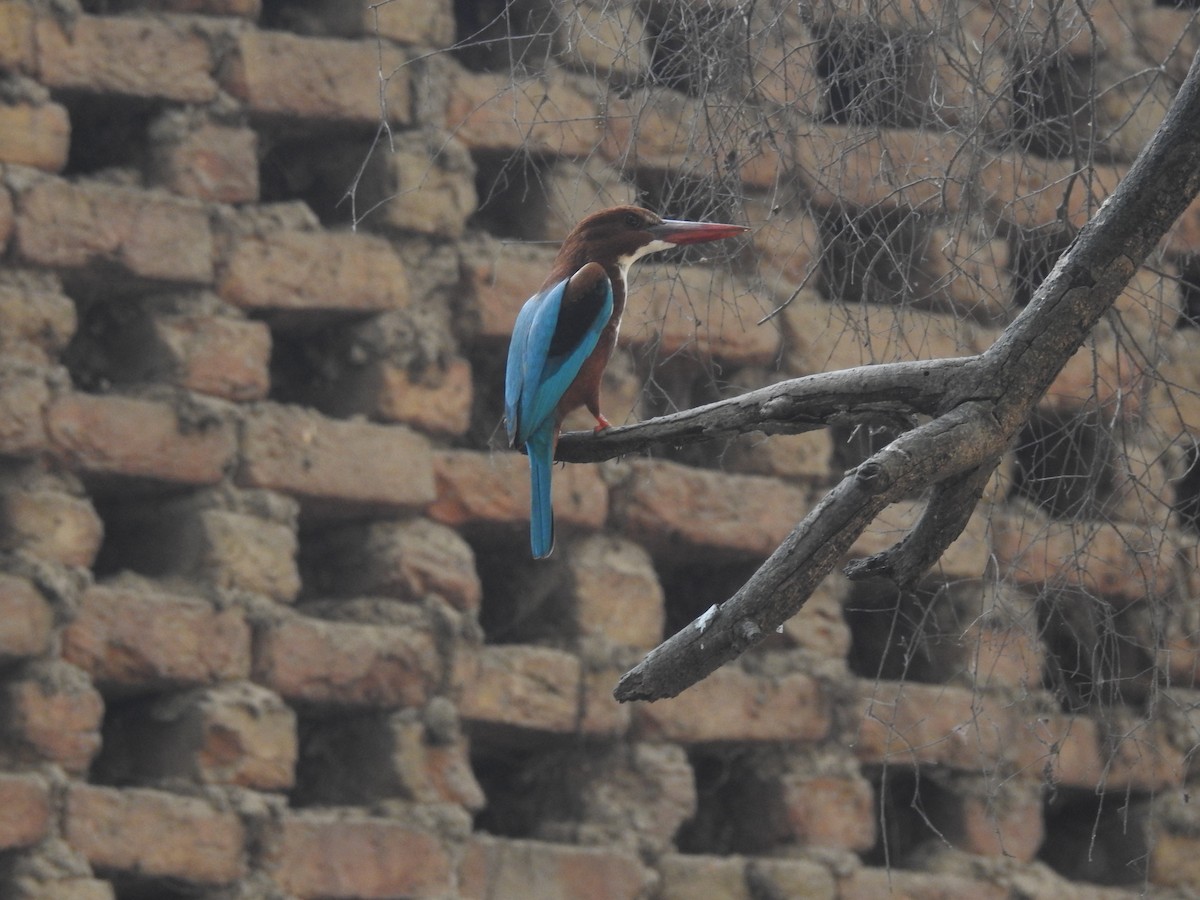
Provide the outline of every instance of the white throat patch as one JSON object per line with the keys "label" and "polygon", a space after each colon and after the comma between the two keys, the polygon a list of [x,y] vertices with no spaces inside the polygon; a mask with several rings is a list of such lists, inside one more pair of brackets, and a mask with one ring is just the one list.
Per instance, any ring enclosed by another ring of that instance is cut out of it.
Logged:
{"label": "white throat patch", "polygon": [[662,240],[654,240],[631,253],[618,257],[616,264],[621,272],[623,280],[628,283],[628,271],[632,264],[641,258],[649,254],[673,248],[676,244]]}

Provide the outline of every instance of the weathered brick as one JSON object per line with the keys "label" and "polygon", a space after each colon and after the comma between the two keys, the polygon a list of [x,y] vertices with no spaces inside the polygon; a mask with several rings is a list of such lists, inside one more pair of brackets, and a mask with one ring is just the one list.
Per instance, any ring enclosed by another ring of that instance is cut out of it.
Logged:
{"label": "weathered brick", "polygon": [[234,609],[217,610],[206,600],[180,595],[146,584],[92,586],[81,597],[78,615],[63,631],[63,657],[88,672],[98,684],[121,691],[155,691],[247,677],[250,669],[250,630],[241,612]]}
{"label": "weathered brick", "polygon": [[202,408],[181,409],[168,402],[76,393],[61,396],[49,406],[46,425],[54,455],[77,469],[88,473],[159,479],[165,481],[189,484],[210,484],[221,480],[234,458],[236,447],[232,424],[217,414],[206,414]]}
{"label": "weathered brick", "polygon": [[1007,224],[1024,229],[1032,229],[1059,224],[1063,210],[1071,227],[1078,229],[1091,217],[1124,176],[1126,166],[1096,165],[1088,168],[1088,177],[1076,177],[1079,169],[1071,160],[1041,160],[1034,156],[1005,153],[997,156],[983,166],[975,177],[989,210]]}
{"label": "weathered brick", "polygon": [[854,750],[862,762],[896,765],[940,764],[963,770],[993,770],[1004,760],[1022,758],[1035,751],[1036,741],[1033,735],[1018,727],[1016,713],[965,688],[901,683],[862,681]]}
{"label": "weathered brick", "polygon": [[66,165],[71,133],[68,114],[65,108],[55,103],[34,104],[30,103],[0,104],[0,162],[32,167],[49,172],[58,172]]}
{"label": "weathered brick", "polygon": [[850,583],[840,572],[830,572],[815,589],[799,612],[784,622],[782,626],[782,636],[789,645],[803,649],[821,658],[844,659],[849,651],[852,640],[850,629],[843,614],[843,602],[849,591]]}
{"label": "weathered brick", "polygon": [[410,294],[405,267],[388,242],[376,236],[356,233],[281,230],[262,234],[235,236],[224,251],[218,286],[220,297],[233,305],[255,312],[285,312],[294,316],[320,314],[381,312],[408,306]]}
{"label": "weathered brick", "polygon": [[1124,604],[1167,595],[1173,583],[1176,548],[1160,529],[1128,523],[1050,521],[1039,517],[999,515],[992,519],[992,543],[996,562],[1001,572],[1023,584],[1051,584],[1063,587],[1076,587]]}
{"label": "weathered brick", "polygon": [[590,900],[634,900],[649,894],[654,878],[635,853],[601,847],[577,847],[475,834],[468,845],[459,869],[459,892],[463,900],[481,900],[501,896],[523,896],[533,898],[586,897]]}
{"label": "weathered brick", "polygon": [[173,111],[167,113],[154,123],[150,130],[151,146],[149,165],[150,182],[174,193],[206,202],[227,203],[253,202],[259,199],[258,133],[247,127],[224,124]]}
{"label": "weathered brick", "polygon": [[213,60],[207,38],[184,23],[162,18],[99,16],[81,15],[73,18],[68,29],[53,16],[39,16],[36,27],[38,79],[48,87],[141,98],[160,98],[184,102],[204,103],[216,98],[217,86],[212,77]]}
{"label": "weathered brick", "polygon": [[148,191],[99,184],[73,183],[50,177],[37,178],[17,193],[16,250],[19,258],[27,263],[54,268],[95,270],[96,277],[111,278],[113,271],[138,279],[205,284],[213,280],[213,242],[207,210],[197,202]]}
{"label": "weathered brick", "polygon": [[311,593],[340,596],[365,595],[383,595],[409,601],[420,601],[429,593],[437,593],[459,610],[477,610],[482,596],[482,586],[475,568],[475,556],[469,545],[454,531],[424,518],[398,522],[381,521],[333,527],[306,541],[305,559],[310,571],[305,579]]}
{"label": "weathered brick", "polygon": [[464,249],[464,282],[466,294],[470,299],[471,324],[477,337],[506,342],[511,335],[517,315],[525,300],[537,291],[551,267],[554,255],[540,247],[503,246],[496,242],[476,241]]}
{"label": "weathered brick", "polygon": [[994,883],[953,874],[899,871],[895,867],[879,868],[861,867],[839,875],[837,882],[837,895],[840,900],[870,900],[884,896],[897,900],[957,900],[968,897],[974,900],[1004,900],[1011,895],[1008,888]]}
{"label": "weathered brick", "polygon": [[326,413],[340,417],[363,415],[377,421],[401,423],[434,435],[455,437],[463,435],[469,427],[474,393],[471,363],[464,358],[456,357],[441,365],[431,365],[417,372],[386,359],[374,360],[363,366],[343,371],[328,391],[309,395],[311,401]]}
{"label": "weathered brick", "polygon": [[259,686],[242,682],[200,689],[117,710],[105,724],[105,746],[96,767],[106,782],[120,784],[180,779],[199,784],[222,784],[275,792],[292,787],[297,754],[296,715],[277,695]]}
{"label": "weathered brick", "polygon": [[56,661],[28,666],[0,688],[0,743],[11,745],[18,759],[28,762],[55,762],[72,774],[84,773],[100,746],[100,726],[104,708],[103,700],[83,671],[67,663]]}
{"label": "weathered brick", "polygon": [[459,710],[464,721],[477,728],[531,732],[572,733],[576,731],[580,718],[579,702],[581,666],[577,656],[549,648],[515,645],[485,647],[469,652],[460,652],[455,661],[455,682],[460,687]]}
{"label": "weathered brick", "polygon": [[325,511],[351,510],[412,511],[429,503],[435,498],[433,460],[427,440],[402,426],[388,426],[358,421],[334,421],[299,407],[262,404],[251,409],[243,420],[241,463],[237,476],[238,485],[276,490],[295,495],[308,506],[322,506]]}
{"label": "weathered brick", "polygon": [[48,833],[51,817],[51,803],[48,784],[35,775],[0,774],[0,849],[5,850],[28,846],[41,840]]}
{"label": "weathered brick", "polygon": [[809,489],[761,476],[730,475],[659,460],[639,460],[632,462],[627,480],[614,492],[614,518],[626,532],[658,555],[667,556],[690,553],[696,550],[727,556],[766,558],[803,518],[812,503]]}
{"label": "weathered brick", "polygon": [[705,896],[717,896],[731,900],[754,900],[746,878],[746,858],[739,856],[687,855],[667,853],[659,860],[657,866],[661,879],[658,896],[662,900],[685,900]]}
{"label": "weathered brick", "polygon": [[826,737],[832,724],[829,701],[819,683],[811,676],[800,673],[774,678],[753,675],[733,667],[724,667],[674,698],[638,706],[634,714],[637,735],[646,739],[696,743],[719,741],[816,741]]}
{"label": "weathered brick", "polygon": [[929,805],[927,813],[932,824],[954,846],[969,853],[985,856],[1013,858],[1022,862],[1032,861],[1041,845],[1045,832],[1043,813],[1042,784],[1031,781],[1005,780],[998,785],[994,779],[972,775],[945,780],[946,793],[938,795]]}
{"label": "weathered brick", "polygon": [[35,54],[34,27],[36,19],[35,8],[23,0],[6,0],[0,3],[0,69],[7,71],[21,71],[32,74],[35,67]]}
{"label": "weathered brick", "polygon": [[[285,32],[247,29],[238,33],[230,58],[226,61],[222,74],[222,86],[256,114],[345,123],[376,124],[385,116],[392,123],[403,124],[412,121],[409,78],[404,55],[390,45],[372,40],[351,40],[305,37]],[[381,105],[380,70],[387,79],[383,97],[386,106]]]}
{"label": "weathered brick", "polygon": [[810,213],[776,209],[773,203],[755,197],[747,199],[746,208],[747,222],[752,228],[750,238],[767,284],[781,294],[780,300],[785,300],[798,285],[806,282],[817,268],[822,249],[821,238],[817,222]]}
{"label": "weathered brick", "polygon": [[[977,510],[959,535],[942,554],[935,567],[945,577],[974,579],[982,577],[991,559],[991,545],[989,539],[989,512]],[[925,508],[923,501],[901,501],[885,508],[867,527],[851,547],[849,555],[853,557],[864,557],[883,552],[901,540],[918,521]]]}
{"label": "weathered brick", "polygon": [[802,900],[817,900],[838,895],[833,873],[829,869],[815,861],[760,858],[748,860],[746,873],[747,881],[757,892],[772,891],[780,896]]}
{"label": "weathered brick", "polygon": [[[429,517],[452,527],[481,528],[526,525],[529,520],[528,462],[522,454],[451,450],[433,453],[437,498],[427,509]],[[555,471],[552,490],[556,523],[560,535],[569,528],[598,528],[604,524],[608,508],[608,492],[595,466],[569,465]]]}
{"label": "weathered brick", "polygon": [[459,238],[465,230],[468,217],[476,211],[478,204],[475,182],[475,168],[467,151],[455,138],[436,133],[417,132],[409,134],[399,133],[394,136],[389,152],[372,159],[363,170],[363,177],[355,184],[360,208],[375,207],[367,217],[370,226],[435,235],[447,238]]}
{"label": "weathered brick", "polygon": [[27,456],[47,449],[49,444],[43,414],[52,399],[46,371],[33,367],[17,365],[0,365],[0,452],[10,455]]}
{"label": "weathered brick", "polygon": [[313,704],[330,704],[346,706],[409,707],[424,704],[440,680],[442,667],[433,635],[428,630],[396,625],[375,625],[321,620],[296,614],[259,626],[254,639],[253,679],[290,700]]}
{"label": "weathered brick", "polygon": [[34,585],[24,579],[0,573],[0,663],[9,663],[25,657],[37,656],[45,652],[48,648],[54,623],[54,612],[46,599]]}
{"label": "weathered brick", "polygon": [[163,381],[199,393],[235,401],[259,400],[266,397],[270,387],[269,363],[271,352],[271,333],[264,323],[225,316],[189,315],[152,316],[145,321],[146,331],[128,362],[133,368],[123,374]]}
{"label": "weathered brick", "polygon": [[423,804],[450,803],[476,812],[487,802],[471,768],[466,741],[456,732],[452,737],[428,726],[409,710],[396,714],[387,713],[343,717],[306,723],[306,739],[311,746],[320,748],[310,778],[300,784],[295,793],[307,804],[371,804],[388,797]]}
{"label": "weathered brick", "polygon": [[76,309],[54,277],[43,273],[17,270],[0,279],[0,351],[8,361],[20,361],[37,365],[54,364],[75,333],[77,324]]}
{"label": "weathered brick", "polygon": [[97,556],[103,537],[103,525],[90,500],[62,486],[34,484],[0,492],[0,549],[21,551],[35,557],[81,568],[90,568]]}
{"label": "weathered brick", "polygon": [[204,800],[148,789],[118,789],[75,783],[67,791],[64,834],[70,845],[81,852],[96,870],[161,878],[169,877],[200,884],[222,884],[231,882],[245,874],[244,828],[235,812],[215,808]]}
{"label": "weathered brick", "polygon": [[650,55],[646,22],[635,5],[630,3],[616,3],[599,5],[581,4],[564,7],[561,12],[562,37],[560,55],[565,64],[588,73],[607,73],[636,80],[649,70]]}
{"label": "weathered brick", "polygon": [[708,268],[696,266],[675,269],[643,264],[632,277],[622,322],[621,340],[627,344],[652,344],[665,356],[685,352],[742,365],[764,364],[776,358],[780,342],[780,333],[775,319],[756,325],[769,310],[760,298],[732,279]]}
{"label": "weathered brick", "polygon": [[1062,415],[1098,408],[1107,416],[1127,420],[1134,419],[1141,410],[1141,400],[1148,367],[1127,345],[1127,339],[1122,335],[1114,335],[1102,328],[1096,331],[1086,344],[1069,359],[1038,405],[1039,409]]}
{"label": "weathered brick", "polygon": [[733,470],[742,473],[821,481],[829,477],[833,452],[832,437],[827,429],[797,434],[768,435],[756,433],[741,436],[730,449],[730,463]]}
{"label": "weathered brick", "polygon": [[515,151],[587,157],[599,143],[601,136],[595,127],[598,119],[594,102],[566,83],[557,80],[531,79],[516,82],[509,73],[470,73],[461,71],[456,74],[445,108],[444,128],[472,151]]}
{"label": "weathered brick", "polygon": [[[455,22],[452,8],[439,0],[392,0],[382,6],[366,3],[361,3],[361,34],[375,34],[405,44],[414,44],[428,47],[447,48],[455,42]],[[346,4],[355,8],[360,4]]]}
{"label": "weathered brick", "polygon": [[569,601],[575,626],[582,637],[602,637],[617,644],[646,649],[653,647],[662,640],[665,613],[663,590],[648,554],[638,545],[620,538],[606,535],[596,535],[583,538],[571,547],[566,563],[570,579]]}
{"label": "weathered brick", "polygon": [[267,868],[281,889],[298,898],[353,898],[357,900],[396,897],[419,898],[449,896],[453,885],[453,861],[444,843],[436,834],[393,820],[324,812],[305,812],[284,814],[277,838],[267,852]]}

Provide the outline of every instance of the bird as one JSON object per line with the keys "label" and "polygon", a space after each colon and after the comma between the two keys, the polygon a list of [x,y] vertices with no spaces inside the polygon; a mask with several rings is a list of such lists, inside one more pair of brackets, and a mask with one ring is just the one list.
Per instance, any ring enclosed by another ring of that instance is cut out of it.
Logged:
{"label": "bird", "polygon": [[529,460],[531,489],[530,542],[534,559],[548,558],[554,547],[551,477],[554,453],[564,417],[584,405],[596,420],[596,433],[612,426],[600,409],[600,381],[616,344],[625,303],[629,268],[641,257],[678,246],[735,237],[750,229],[739,225],[666,219],[639,206],[623,205],[601,210],[582,219],[565,237],[546,282],[524,304],[517,317],[508,351],[505,384],[505,422],[510,448],[524,448]]}

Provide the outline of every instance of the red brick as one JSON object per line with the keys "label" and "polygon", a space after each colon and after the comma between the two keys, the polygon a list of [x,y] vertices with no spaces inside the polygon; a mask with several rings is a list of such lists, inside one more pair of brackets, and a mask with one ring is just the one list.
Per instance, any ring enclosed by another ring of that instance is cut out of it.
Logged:
{"label": "red brick", "polygon": [[334,527],[306,541],[305,557],[311,568],[305,580],[313,594],[342,596],[365,595],[394,597],[419,603],[428,593],[436,593],[459,610],[478,610],[482,596],[482,586],[475,568],[475,558],[471,547],[454,531],[431,521],[419,518],[401,522],[382,521]]}
{"label": "red brick", "polygon": [[0,663],[8,663],[27,657],[40,655],[48,649],[54,623],[54,612],[47,600],[33,584],[21,578],[0,573]]}
{"label": "red brick", "polygon": [[822,243],[817,222],[810,214],[778,210],[772,202],[751,196],[746,203],[747,222],[752,228],[750,235],[760,268],[768,284],[780,292],[779,301],[786,300],[793,290],[812,276],[822,252]]}
{"label": "red brick", "polygon": [[285,231],[235,237],[224,253],[218,287],[221,298],[234,305],[252,311],[286,312],[293,315],[338,312],[359,314],[404,308],[409,304],[410,294],[405,267],[389,243],[381,238],[363,233]]}
{"label": "red brick", "polygon": [[382,6],[362,4],[362,34],[378,34],[382,37],[401,43],[448,49],[455,41],[455,24],[452,9],[440,0],[394,0]]}
{"label": "red brick", "polygon": [[[528,526],[530,502],[528,462],[522,454],[451,450],[433,453],[438,498],[426,509],[430,518],[453,527],[487,527]],[[608,491],[595,465],[569,465],[555,470],[552,491],[556,524],[560,536],[569,528],[595,529],[604,525],[608,508]]]}
{"label": "red brick", "polygon": [[839,900],[872,900],[885,896],[892,900],[961,900],[966,897],[975,900],[1006,900],[1010,895],[1009,889],[1000,885],[959,875],[939,873],[909,872],[898,870],[894,867],[882,868],[861,867],[839,876],[837,886]]}
{"label": "red brick", "polygon": [[35,8],[24,0],[6,0],[0,3],[0,70],[32,73],[35,67],[35,52],[34,27],[36,19]]}
{"label": "red brick", "polygon": [[657,899],[662,900],[692,900],[699,897],[720,897],[729,900],[753,900],[754,896],[746,879],[746,858],[739,856],[728,856],[686,855],[667,853],[658,860],[657,866],[661,879]]}
{"label": "red brick", "polygon": [[260,400],[266,397],[270,388],[269,364],[271,352],[271,333],[265,323],[222,316],[180,316],[155,317],[149,320],[148,340],[140,349],[138,365],[153,367],[154,378],[196,392],[234,401]]}
{"label": "red brick", "polygon": [[274,505],[283,509],[253,509],[255,492],[233,493],[224,488],[212,493],[202,492],[140,506],[129,505],[110,517],[107,554],[138,573],[166,579],[178,578],[224,590],[253,592],[285,603],[294,600],[301,586],[297,566],[296,504],[288,498],[273,497]]}
{"label": "red brick", "polygon": [[595,102],[563,81],[542,79],[515,80],[509,73],[471,73],[459,71],[448,94],[443,127],[472,151],[515,151],[585,157],[595,150],[601,137],[596,128],[598,119]]}
{"label": "red brick", "polygon": [[245,682],[200,689],[182,695],[168,696],[149,705],[117,711],[106,724],[104,753],[97,766],[107,782],[123,783],[178,779],[197,784],[230,785],[264,791],[283,791],[293,786],[297,752],[296,715],[278,696],[261,687]]}
{"label": "red brick", "polygon": [[771,478],[727,474],[659,460],[636,460],[630,465],[628,477],[614,492],[614,519],[630,535],[658,555],[666,556],[701,552],[730,557],[767,557],[802,519],[811,505],[811,492],[806,488]]}
{"label": "red brick", "polygon": [[82,671],[66,663],[56,661],[30,666],[0,688],[0,702],[2,742],[12,746],[21,761],[58,763],[71,774],[84,773],[100,746],[100,726],[104,708],[103,700]]}
{"label": "red brick", "polygon": [[0,365],[0,451],[6,455],[23,456],[31,455],[47,449],[49,444],[45,429],[44,413],[50,402],[51,393],[46,371],[26,366]]}
{"label": "red brick", "polygon": [[207,211],[200,203],[153,192],[99,184],[72,183],[49,177],[36,178],[17,194],[16,250],[20,259],[35,265],[66,269],[97,269],[95,277],[111,279],[113,271],[141,279],[191,283],[210,283],[213,278],[213,243]]}
{"label": "red brick", "polygon": [[32,484],[26,487],[0,493],[0,549],[20,551],[34,557],[80,568],[90,568],[96,559],[103,537],[103,524],[89,499],[75,495],[64,486]]}
{"label": "red brick", "polygon": [[[360,210],[379,205],[369,213],[367,220],[373,227],[428,234],[449,238],[460,238],[466,228],[467,220],[478,208],[478,199],[475,184],[475,168],[465,148],[454,138],[442,136],[432,137],[424,133],[405,134],[396,133],[391,145],[391,152],[372,161],[375,165],[366,169],[357,185]],[[377,11],[392,9],[392,3]]]}
{"label": "red brick", "polygon": [[471,299],[469,324],[475,336],[506,343],[511,334],[518,313],[526,299],[536,292],[552,265],[554,254],[540,247],[508,246],[489,241],[475,241],[463,249],[465,293]]}
{"label": "red brick", "polygon": [[0,249],[6,248],[15,226],[13,203],[11,196],[7,189],[0,189]]}
{"label": "red brick", "polygon": [[410,707],[424,704],[440,680],[442,667],[433,635],[427,630],[401,625],[375,625],[321,620],[295,614],[261,626],[255,636],[253,678],[289,700],[314,704],[335,704],[345,706]]}
{"label": "red brick", "polygon": [[1141,408],[1147,375],[1147,368],[1128,347],[1129,339],[1124,335],[1116,336],[1101,327],[1080,350],[1069,359],[1038,405],[1039,409],[1062,415],[1091,412],[1098,406],[1105,415],[1128,421],[1135,419]]}
{"label": "red brick", "polygon": [[780,778],[766,778],[741,800],[748,805],[747,814],[753,818],[755,828],[767,829],[771,844],[795,845],[865,852],[874,846],[876,838],[876,813],[874,791],[865,779],[857,775],[819,774],[798,772],[785,772]]}
{"label": "red brick", "polygon": [[647,896],[653,884],[653,874],[645,868],[635,853],[601,847],[578,847],[524,840],[515,840],[475,834],[468,845],[459,870],[459,892],[463,900],[484,900],[488,898],[518,896],[575,898],[579,900],[632,900]]}
{"label": "red brick", "polygon": [[175,878],[199,884],[222,884],[234,881],[245,874],[244,829],[235,812],[217,809],[202,799],[143,789],[117,789],[74,783],[66,793],[65,836],[70,845],[81,852],[96,870],[157,878]]}
{"label": "red brick", "polygon": [[816,861],[760,858],[748,860],[747,871],[747,882],[764,894],[767,890],[777,892],[766,895],[808,900],[838,896],[833,873],[825,866]]}
{"label": "red brick", "polygon": [[472,368],[466,359],[455,357],[443,365],[431,365],[417,372],[388,360],[373,360],[365,365],[345,371],[322,392],[306,392],[305,399],[326,413],[340,417],[363,415],[377,421],[401,423],[430,434],[455,437],[463,435],[469,427],[473,395]]}
{"label": "red brick", "polygon": [[76,310],[72,301],[62,293],[61,287],[53,276],[37,272],[13,271],[0,282],[0,351],[8,361],[21,361],[36,365],[54,365],[75,333],[77,324]]}
{"label": "red brick", "polygon": [[39,80],[48,87],[142,98],[161,98],[185,102],[208,102],[217,96],[217,86],[211,75],[213,61],[207,38],[203,34],[185,24],[165,19],[79,15],[65,28],[52,16],[39,17],[36,28]]}
{"label": "red brick", "polygon": [[639,736],[649,740],[667,740],[685,743],[701,743],[719,741],[816,741],[826,737],[832,724],[829,701],[819,683],[809,675],[797,673],[775,678],[753,675],[735,667],[725,666],[676,697],[638,706],[635,710],[635,726]]}
{"label": "red brick", "polygon": [[347,717],[306,723],[306,740],[322,750],[320,775],[299,788],[305,804],[373,804],[388,797],[422,804],[449,803],[474,811],[484,808],[486,799],[472,771],[466,741],[459,735],[434,734],[411,710],[396,714]]}
{"label": "red brick", "polygon": [[783,623],[782,637],[788,645],[808,651],[819,658],[845,659],[851,646],[851,634],[843,613],[843,602],[850,590],[850,582],[840,573],[835,571],[830,573],[815,589],[799,612]]}
{"label": "red brick", "polygon": [[226,203],[253,202],[259,200],[258,134],[251,128],[223,124],[180,113],[167,113],[153,125],[151,131],[150,179],[152,183],[180,195],[207,202]]}
{"label": "red brick", "polygon": [[[600,149],[604,158],[613,165],[627,171],[638,170],[664,171],[689,168],[691,160],[706,157],[717,148],[705,129],[696,129],[694,123],[701,120],[704,113],[702,102],[673,90],[639,90],[628,97],[612,96],[606,98],[603,123],[604,127]],[[573,155],[592,155],[590,151]]]}
{"label": "red brick", "polygon": [[615,685],[627,667],[598,662],[593,658],[589,658],[582,674],[582,692],[579,730],[585,734],[600,736],[619,736],[628,732],[632,722],[632,704],[617,702],[612,693]]}
{"label": "red brick", "polygon": [[223,68],[222,85],[253,113],[272,116],[374,125],[382,119],[380,71],[387,77],[385,90],[387,120],[401,125],[412,120],[410,85],[405,56],[389,45],[371,40],[352,41],[339,39],[305,37],[284,32],[248,29],[238,32],[230,57]]}
{"label": "red brick", "polygon": [[237,476],[238,485],[283,491],[318,506],[324,500],[326,510],[372,510],[405,511],[419,509],[434,499],[433,460],[427,440],[402,426],[387,426],[358,421],[331,420],[302,408],[263,404],[248,412],[243,422],[241,466]]}
{"label": "red brick", "polygon": [[469,652],[460,652],[456,659],[455,681],[459,688],[459,711],[464,721],[476,727],[497,728],[507,733],[515,729],[536,732],[575,733],[580,723],[580,692],[581,664],[576,656],[562,651],[532,646],[507,645],[485,647]]}
{"label": "red brick", "polygon": [[1113,524],[1098,522],[1064,522],[1025,517],[1002,515],[992,519],[992,540],[996,561],[1002,574],[1024,584],[1045,584],[1078,588],[1123,604],[1166,595],[1172,589],[1176,548],[1161,530],[1131,523]]}
{"label": "red brick", "polygon": [[25,847],[40,841],[48,833],[51,815],[49,788],[45,782],[33,775],[6,774],[0,775],[0,849],[7,850],[12,848]]}
{"label": "red brick", "polygon": [[55,103],[36,104],[19,103],[15,104],[0,104],[0,162],[28,166],[50,172],[58,172],[65,166],[70,142],[70,122],[66,109]]}
{"label": "red brick", "polygon": [[861,685],[862,696],[859,702],[859,724],[854,730],[855,752],[862,762],[912,766],[924,764],[940,764],[963,770],[992,770],[1005,760],[1022,760],[1037,752],[1035,736],[1019,728],[1019,713],[969,689],[908,683],[874,682],[863,681]]}
{"label": "red brick", "polygon": [[[621,340],[627,344],[652,344],[663,357],[685,352],[704,358],[715,357],[735,365],[760,365],[776,359],[781,342],[777,319],[757,324],[770,310],[757,295],[749,292],[738,282],[718,270],[697,266],[678,268],[643,264],[632,276],[621,331]],[[724,251],[719,247],[712,251],[715,255]]]}
{"label": "red brick", "polygon": [[262,0],[152,0],[148,3],[138,0],[133,0],[129,5],[139,9],[148,8],[168,12],[191,13],[216,16],[235,16],[255,21],[259,19],[262,9]]}
{"label": "red brick", "polygon": [[1149,840],[1148,880],[1151,884],[1167,888],[1175,888],[1185,893],[1195,892],[1200,885],[1200,838],[1192,834],[1174,832],[1165,828],[1154,828]]}
{"label": "red brick", "polygon": [[69,394],[56,399],[47,413],[47,428],[54,454],[78,470],[91,473],[150,478],[185,484],[211,484],[221,480],[233,459],[236,448],[232,425],[218,414],[205,414],[203,408],[180,409],[167,402],[112,396]]}
{"label": "red brick", "polygon": [[581,5],[562,8],[563,47],[562,54],[567,65],[587,73],[602,72],[636,80],[648,72],[650,64],[650,49],[653,39],[648,35],[645,21],[634,6],[622,4],[597,6]]}
{"label": "red brick", "polygon": [[[958,537],[949,546],[934,566],[941,575],[953,578],[977,579],[982,577],[991,559],[991,548],[989,540],[990,512],[977,510]],[[849,557],[864,557],[883,552],[902,539],[918,521],[925,508],[924,501],[901,501],[885,508],[867,527],[850,549]]]}
{"label": "red brick", "polygon": [[737,472],[824,482],[828,477],[833,450],[831,434],[827,429],[797,434],[767,435],[756,433],[741,436],[731,448],[730,462]]}
{"label": "red brick", "polygon": [[171,593],[147,585],[96,585],[82,595],[78,615],[63,631],[63,657],[88,672],[98,684],[123,691],[177,688],[247,677],[250,669],[250,630],[241,612],[234,609],[217,610],[206,600]]}
{"label": "red brick", "polygon": [[1031,229],[1059,224],[1064,206],[1069,224],[1078,230],[1087,222],[1124,176],[1126,166],[1098,165],[1089,168],[1087,177],[1074,177],[1079,168],[1070,160],[1042,160],[1032,156],[1008,153],[999,155],[983,166],[974,179],[979,185],[990,211],[1006,223],[1020,228]]}
{"label": "red brick", "polygon": [[655,646],[662,640],[665,615],[663,590],[648,554],[637,544],[610,535],[595,535],[584,538],[571,547],[566,563],[570,577],[569,600],[575,625],[581,637],[600,637],[617,644],[645,649]]}
{"label": "red brick", "polygon": [[933,827],[957,848],[976,855],[1011,858],[1027,864],[1034,859],[1045,835],[1041,782],[1006,780],[998,785],[994,779],[969,776],[949,782],[950,793],[928,806],[927,813]]}
{"label": "red brick", "polygon": [[268,852],[268,869],[281,889],[298,898],[353,898],[357,900],[398,897],[417,898],[449,896],[453,891],[453,861],[439,836],[398,821],[332,813],[287,813],[283,817],[277,842]]}

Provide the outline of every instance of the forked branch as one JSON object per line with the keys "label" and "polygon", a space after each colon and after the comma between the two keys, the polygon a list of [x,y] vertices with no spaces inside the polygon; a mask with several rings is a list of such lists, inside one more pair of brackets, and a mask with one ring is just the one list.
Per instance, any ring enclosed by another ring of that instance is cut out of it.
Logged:
{"label": "forked branch", "polygon": [[852,576],[884,575],[909,584],[933,564],[964,527],[994,466],[1048,388],[1151,251],[1200,190],[1200,54],[1157,132],[1120,184],[1070,246],[1022,312],[987,351],[975,357],[865,367],[791,380],[731,399],[592,436],[563,435],[557,458],[569,461],[598,461],[663,443],[675,445],[751,431],[796,432],[843,422],[902,423],[908,430],[853,471],[825,496],[736,594],[666,640],[622,678],[613,694],[620,700],[652,700],[674,696],[758,642],[796,612],[883,507],[920,489],[932,488],[925,513],[900,542],[880,555],[850,565]]}

